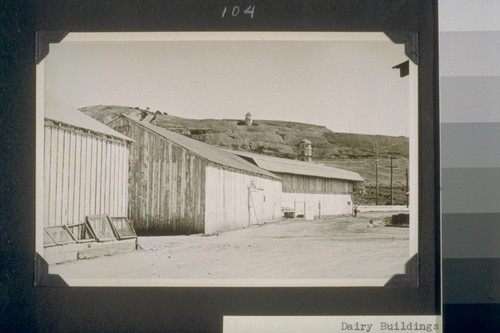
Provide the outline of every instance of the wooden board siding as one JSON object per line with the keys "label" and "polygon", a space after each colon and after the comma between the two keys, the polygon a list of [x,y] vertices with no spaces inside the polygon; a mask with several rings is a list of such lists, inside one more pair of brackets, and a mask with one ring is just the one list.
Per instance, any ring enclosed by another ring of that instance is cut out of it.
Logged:
{"label": "wooden board siding", "polygon": [[345,180],[324,178],[291,174],[286,174],[278,173],[276,174],[283,179],[283,192],[298,193],[314,193],[345,194],[352,193],[354,182]]}
{"label": "wooden board siding", "polygon": [[[281,181],[270,179],[229,170],[216,165],[209,165],[206,171],[206,187],[205,230],[205,234],[211,234],[223,231],[247,227],[251,223],[263,223],[281,219]],[[256,185],[255,194],[253,194],[255,209],[249,212],[249,193],[248,188],[252,182]]]}
{"label": "wooden board siding", "polygon": [[297,215],[304,215],[304,209],[312,211],[314,216],[343,215],[352,214],[352,208],[353,206],[351,194],[353,192],[355,182],[338,179],[331,179],[308,176],[287,174],[277,174],[282,178],[283,182],[282,206],[287,209],[295,209]]}
{"label": "wooden board siding", "polygon": [[84,222],[85,216],[100,214],[106,214],[114,216],[127,216],[127,206],[128,194],[126,188],[128,177],[128,153],[127,142],[109,139],[104,136],[63,126],[58,126],[47,120],[45,126],[44,159],[44,226],[52,226]]}
{"label": "wooden board siding", "polygon": [[315,217],[321,216],[338,215],[348,215],[352,214],[353,202],[350,194],[323,194],[301,193],[282,193],[282,206],[287,209],[295,209],[296,215],[304,215],[304,205],[307,209],[312,211]]}
{"label": "wooden board siding", "polygon": [[121,116],[108,125],[115,130],[135,140],[130,149],[129,190],[129,217],[137,233],[142,235],[151,234],[165,235],[172,234],[204,233],[205,170],[206,162],[201,158],[191,153],[184,148]]}

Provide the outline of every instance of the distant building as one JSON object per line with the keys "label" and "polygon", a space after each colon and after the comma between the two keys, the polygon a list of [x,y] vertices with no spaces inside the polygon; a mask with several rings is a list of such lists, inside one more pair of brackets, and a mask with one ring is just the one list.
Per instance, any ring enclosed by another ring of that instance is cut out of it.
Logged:
{"label": "distant building", "polygon": [[289,210],[294,211],[296,215],[312,218],[316,216],[352,214],[353,202],[352,194],[364,180],[358,173],[315,163],[274,157],[246,152],[232,151],[236,154],[257,166],[274,174],[280,177],[283,183],[282,187],[281,204],[284,210]]}
{"label": "distant building", "polygon": [[249,111],[245,116],[245,124],[248,126],[252,126],[253,121],[252,119],[252,115]]}
{"label": "distant building", "polygon": [[123,115],[107,124],[117,131],[136,140],[131,147],[129,177],[129,215],[138,234],[186,234],[201,233],[210,234],[281,219],[281,178],[229,152],[156,126],[144,121],[138,121]]}
{"label": "distant building", "polygon": [[128,146],[133,140],[86,115],[76,110],[61,110],[47,109],[45,113],[44,145],[45,201],[44,218],[45,226],[54,226],[84,222],[85,217],[89,215],[106,214],[114,216],[127,216],[128,204],[128,163],[129,153]]}

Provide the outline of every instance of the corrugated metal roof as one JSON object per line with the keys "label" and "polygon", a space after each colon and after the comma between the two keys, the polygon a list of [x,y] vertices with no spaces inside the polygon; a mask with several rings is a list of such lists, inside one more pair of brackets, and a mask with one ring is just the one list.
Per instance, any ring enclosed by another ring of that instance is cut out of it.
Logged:
{"label": "corrugated metal roof", "polygon": [[324,178],[342,179],[361,182],[365,180],[356,172],[350,171],[311,162],[307,162],[263,155],[238,151],[231,151],[229,152],[252,159],[260,168],[267,170],[271,172],[312,176]]}
{"label": "corrugated metal roof", "polygon": [[280,179],[279,177],[243,159],[235,154],[216,147],[187,137],[183,135],[169,131],[165,129],[151,124],[147,122],[141,122],[125,115],[121,115],[124,117],[173,142],[191,151],[195,154],[211,162],[221,165],[255,174],[261,175],[275,179]]}
{"label": "corrugated metal roof", "polygon": [[59,122],[70,125],[75,127],[94,132],[111,136],[128,141],[133,141],[133,140],[98,121],[90,117],[79,111],[71,109],[53,108],[46,108],[44,117],[53,121]]}

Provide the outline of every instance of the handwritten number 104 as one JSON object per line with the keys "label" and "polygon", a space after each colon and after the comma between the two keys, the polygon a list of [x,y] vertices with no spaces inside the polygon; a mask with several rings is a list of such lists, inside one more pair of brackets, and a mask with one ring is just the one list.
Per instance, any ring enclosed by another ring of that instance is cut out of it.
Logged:
{"label": "handwritten number 104", "polygon": [[[240,13],[240,7],[238,6],[234,6],[229,8],[226,6],[225,6],[222,13],[222,18],[224,18],[226,14],[231,16],[234,17],[238,16]],[[255,6],[248,6],[243,12],[243,14],[250,15],[250,18],[253,19],[255,11]]]}

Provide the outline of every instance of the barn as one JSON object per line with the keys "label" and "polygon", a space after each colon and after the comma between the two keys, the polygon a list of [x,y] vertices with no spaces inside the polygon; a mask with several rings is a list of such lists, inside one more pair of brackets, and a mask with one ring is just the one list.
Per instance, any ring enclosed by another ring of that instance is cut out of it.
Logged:
{"label": "barn", "polygon": [[341,215],[352,214],[353,204],[352,194],[364,180],[358,173],[312,162],[310,142],[307,140],[303,140],[307,147],[301,150],[303,161],[281,158],[246,152],[234,152],[251,163],[278,176],[282,179],[282,200],[281,204],[284,212],[288,211],[294,212],[296,216],[303,216],[311,219],[315,217],[330,215]]}
{"label": "barn", "polygon": [[279,177],[231,153],[218,148],[151,124],[146,120],[140,121],[126,115],[120,115],[107,125],[135,141],[131,148],[129,175],[129,215],[138,234],[155,234],[159,235],[204,233],[209,234],[236,229],[281,219],[281,197],[282,183]]}
{"label": "barn", "polygon": [[[44,185],[43,222],[44,256],[49,263],[76,259],[135,248],[135,240],[129,239],[123,242],[117,242],[121,238],[106,217],[126,218],[128,209],[128,171],[129,145],[133,140],[74,109],[46,109],[44,123]],[[89,222],[93,217],[103,217]]]}

